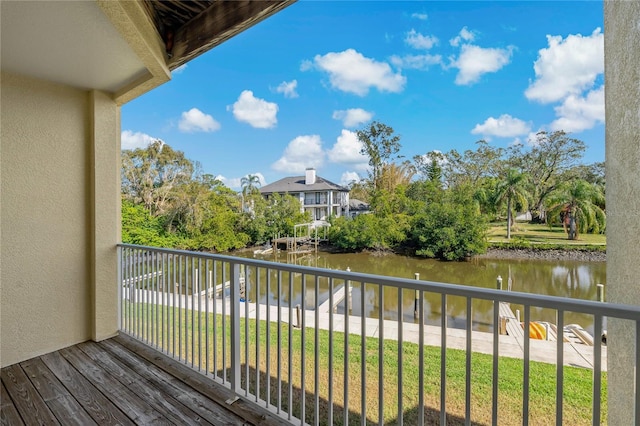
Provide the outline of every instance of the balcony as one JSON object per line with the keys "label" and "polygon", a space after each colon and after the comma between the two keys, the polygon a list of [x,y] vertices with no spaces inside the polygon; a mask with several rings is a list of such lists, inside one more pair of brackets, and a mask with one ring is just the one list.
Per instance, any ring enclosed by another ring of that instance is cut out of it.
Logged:
{"label": "balcony", "polygon": [[[98,343],[88,342],[2,369],[2,421],[19,411],[25,420],[35,413],[53,413],[57,419],[90,417],[101,424],[92,410],[100,408],[103,416],[125,416],[129,423],[146,424],[152,420],[187,424],[199,421],[259,424],[529,424],[599,424],[606,421],[606,345],[585,346],[571,339],[564,319],[574,312],[593,316],[593,335],[600,336],[608,319],[622,319],[637,327],[640,315],[638,307],[321,269],[224,256],[122,244],[118,247],[119,337]],[[510,307],[521,309],[525,331],[541,308],[557,312],[556,341],[536,340],[523,332]],[[575,412],[575,388],[589,388],[585,410]],[[449,302],[456,298],[464,300],[464,312],[451,312]],[[627,370],[636,375],[638,352]]]}

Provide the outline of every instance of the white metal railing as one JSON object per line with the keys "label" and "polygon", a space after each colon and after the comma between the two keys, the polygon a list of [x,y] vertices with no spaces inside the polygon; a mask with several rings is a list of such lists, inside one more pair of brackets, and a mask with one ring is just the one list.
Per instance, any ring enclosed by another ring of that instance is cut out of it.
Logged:
{"label": "white metal railing", "polygon": [[[521,397],[521,422],[528,425],[531,415],[531,361],[539,360],[555,362],[555,422],[562,425],[565,406],[565,365],[582,363],[592,370],[591,420],[599,425],[602,417],[602,380],[607,348],[599,343],[607,317],[633,321],[637,332],[640,316],[638,307],[381,276],[315,268],[211,254],[119,244],[119,329],[231,388],[236,393],[272,411],[295,424],[337,424],[368,423],[425,424],[435,417],[443,424],[447,422],[451,375],[451,348],[460,347],[464,352],[464,413],[459,415],[469,425],[479,408],[472,400],[472,361],[479,351],[491,354],[490,395],[481,395],[491,407],[485,423],[499,424],[500,363],[504,356],[522,358]],[[526,332],[519,337],[500,334],[503,303],[522,307],[524,330],[528,330],[540,308],[556,312],[557,339],[554,343],[532,340]],[[592,316],[596,345],[587,350],[566,339],[565,318],[570,312]],[[425,351],[436,346],[440,377],[427,377],[439,387],[439,403],[425,400],[425,370],[437,367],[427,362]],[[462,313],[451,314],[449,301],[461,301]],[[629,368],[639,381],[640,373],[633,364]],[[447,326],[454,320],[464,327],[456,329]],[[481,322],[487,328],[488,332],[477,331]],[[417,394],[408,392],[408,380]],[[389,344],[395,345],[390,356]]]}

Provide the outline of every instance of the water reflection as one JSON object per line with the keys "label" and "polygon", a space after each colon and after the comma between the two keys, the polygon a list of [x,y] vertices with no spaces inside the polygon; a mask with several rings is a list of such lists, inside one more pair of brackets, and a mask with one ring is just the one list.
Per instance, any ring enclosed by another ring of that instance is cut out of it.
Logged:
{"label": "water reflection", "polygon": [[[371,274],[408,278],[413,278],[417,272],[421,280],[450,283],[495,289],[498,275],[502,276],[505,290],[509,284],[514,291],[589,300],[596,300],[596,284],[606,284],[606,262],[493,259],[476,259],[466,262],[446,262],[395,255],[378,256],[365,253],[343,254],[321,253],[305,256],[295,259],[285,254],[263,258],[285,263],[289,262],[322,268],[346,270]],[[303,305],[310,309],[316,306],[314,277],[281,272],[282,286],[278,290],[276,272],[270,270],[270,278],[265,269],[246,268],[248,299],[262,303],[276,304],[278,299],[285,306]],[[363,293],[365,301],[365,316],[378,318],[381,312],[385,319],[397,320],[399,303],[404,321],[414,321],[415,291],[403,290],[400,304],[396,288],[385,287],[380,301],[379,286],[365,283],[353,282],[351,314],[361,315]],[[489,332],[492,328],[493,303],[475,299],[472,303],[473,329]],[[467,300],[461,297],[447,297],[446,312],[449,326],[465,328]],[[425,323],[439,325],[442,311],[440,294],[425,293],[423,297],[425,310]],[[329,294],[345,284],[342,280],[319,278],[317,283],[319,291],[318,302],[323,303],[329,298]],[[587,329],[592,328],[593,320],[591,316],[567,312],[565,316],[565,324],[577,323]],[[531,319],[556,323],[556,311],[531,307]],[[522,306],[512,305],[513,311],[522,310]],[[344,303],[338,306],[338,312],[344,312]],[[293,283],[293,291],[289,292],[289,282]],[[252,257],[250,252],[243,256]]]}

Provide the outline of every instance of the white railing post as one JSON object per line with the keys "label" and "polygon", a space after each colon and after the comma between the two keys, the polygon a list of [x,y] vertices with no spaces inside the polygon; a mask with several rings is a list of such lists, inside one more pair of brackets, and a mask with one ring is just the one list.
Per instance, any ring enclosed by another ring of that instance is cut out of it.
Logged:
{"label": "white railing post", "polygon": [[240,392],[241,380],[240,339],[240,265],[234,262],[230,264],[231,275],[230,290],[230,321],[231,335],[230,349],[231,353],[230,366],[230,378],[231,390],[237,394]]}
{"label": "white railing post", "polygon": [[117,329],[119,332],[122,328],[122,316],[123,294],[123,283],[124,285],[123,276],[123,269],[122,271],[123,263],[123,247],[117,247],[117,282],[118,288],[117,295],[118,299],[117,306]]}

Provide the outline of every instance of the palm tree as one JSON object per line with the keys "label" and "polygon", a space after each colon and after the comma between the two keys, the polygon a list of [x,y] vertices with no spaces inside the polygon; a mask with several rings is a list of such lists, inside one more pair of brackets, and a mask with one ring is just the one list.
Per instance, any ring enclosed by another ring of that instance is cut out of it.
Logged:
{"label": "palm tree", "polygon": [[514,203],[523,207],[528,206],[528,197],[529,195],[526,189],[527,179],[527,175],[515,169],[509,169],[504,177],[497,184],[495,195],[496,204],[502,204],[506,199],[507,205],[507,239],[509,240],[511,236],[512,216],[512,204]]}
{"label": "palm tree", "polygon": [[548,200],[549,212],[554,215],[560,215],[563,219],[563,226],[568,234],[568,240],[577,240],[579,232],[583,233],[592,230],[595,234],[604,229],[606,222],[606,217],[605,212],[598,206],[604,204],[604,196],[601,190],[598,186],[581,179],[576,179],[561,186],[551,194]]}
{"label": "palm tree", "polygon": [[242,193],[245,198],[250,194],[257,192],[259,186],[261,185],[259,177],[256,175],[250,174],[241,178]]}

